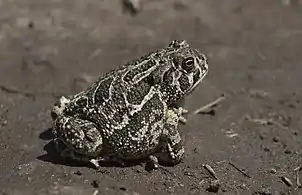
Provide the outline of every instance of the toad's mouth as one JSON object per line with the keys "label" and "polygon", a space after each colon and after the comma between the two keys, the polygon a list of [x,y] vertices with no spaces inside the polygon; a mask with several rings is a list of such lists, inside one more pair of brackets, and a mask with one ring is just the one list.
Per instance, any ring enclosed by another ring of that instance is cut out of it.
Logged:
{"label": "toad's mouth", "polygon": [[[202,81],[204,78],[208,73],[208,68],[204,68],[202,69],[201,69],[194,74],[193,81],[194,85],[191,88],[189,93],[192,93],[195,89]],[[207,67],[207,65],[204,66]]]}

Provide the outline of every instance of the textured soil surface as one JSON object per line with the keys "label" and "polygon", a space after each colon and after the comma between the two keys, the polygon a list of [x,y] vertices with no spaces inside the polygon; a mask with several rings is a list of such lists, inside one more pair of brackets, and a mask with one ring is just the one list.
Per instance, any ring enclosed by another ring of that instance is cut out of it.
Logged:
{"label": "textured soil surface", "polygon": [[[282,195],[302,194],[302,189],[297,178],[302,172],[299,168],[302,164],[302,127],[302,1],[295,0],[226,0],[222,1],[200,0],[141,1],[141,8],[137,14],[132,14],[123,7],[120,0],[0,0],[0,179],[0,194],[72,194],[76,195],[117,194],[141,195],[148,194],[226,194]],[[189,44],[205,53],[209,59],[209,74],[195,92],[186,99],[186,107],[191,111],[186,125],[181,125],[180,130],[185,139],[186,152],[184,162],[174,167],[167,167],[149,172],[139,165],[124,168],[116,167],[103,167],[98,170],[64,161],[53,154],[53,146],[49,143],[52,136],[50,132],[51,122],[50,109],[59,96],[77,93],[86,87],[99,76],[121,64],[167,45],[173,39],[186,39]],[[223,93],[225,98],[217,105],[200,114],[193,114],[192,111],[219,98]],[[218,180],[213,177],[205,167],[211,166]]]}

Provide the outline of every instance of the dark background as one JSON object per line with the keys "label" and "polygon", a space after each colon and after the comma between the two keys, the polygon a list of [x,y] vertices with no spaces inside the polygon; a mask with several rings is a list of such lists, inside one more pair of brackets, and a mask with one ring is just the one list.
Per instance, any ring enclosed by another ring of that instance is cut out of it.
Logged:
{"label": "dark background", "polygon": [[[263,0],[172,0],[166,1],[158,0],[142,1],[142,9],[135,15],[124,10],[120,0],[0,0],[0,161],[0,185],[2,194],[94,194],[173,194],[208,194],[207,190],[213,179],[203,167],[203,163],[210,165],[216,172],[220,185],[218,194],[302,194],[302,188],[297,188],[295,168],[301,165],[302,132],[301,128],[302,36],[302,1]],[[185,39],[192,46],[205,53],[209,59],[209,74],[195,92],[187,98],[186,107],[191,111],[216,99],[223,93],[227,98],[207,114],[189,115],[187,124],[179,127],[185,139],[186,154],[184,162],[176,166],[158,170],[149,173],[140,165],[126,168],[104,167],[98,171],[82,166],[61,161],[46,153],[52,148],[48,143],[51,136],[48,130],[51,126],[50,108],[59,96],[73,94],[80,91],[99,76],[121,64],[167,45],[173,39]],[[289,187],[281,180],[282,175],[291,180],[293,185]],[[244,171],[245,175],[230,165],[230,163]]]}

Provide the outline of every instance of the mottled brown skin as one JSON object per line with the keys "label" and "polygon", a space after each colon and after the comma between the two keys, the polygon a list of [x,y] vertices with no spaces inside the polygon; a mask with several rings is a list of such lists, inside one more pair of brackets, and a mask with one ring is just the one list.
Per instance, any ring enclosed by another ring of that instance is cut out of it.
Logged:
{"label": "mottled brown skin", "polygon": [[62,155],[83,161],[88,161],[98,166],[98,162],[115,159],[119,161],[143,159],[148,157],[154,161],[158,160],[173,166],[182,160],[184,152],[181,137],[177,129],[182,112],[182,107],[176,106],[177,102],[193,91],[208,72],[206,57],[195,49],[190,48],[186,41],[174,40],[165,48],[148,54],[140,58],[119,67],[103,76],[86,90],[68,98],[63,97],[53,106],[52,116],[54,121],[53,126],[53,131],[55,135],[55,140]]}

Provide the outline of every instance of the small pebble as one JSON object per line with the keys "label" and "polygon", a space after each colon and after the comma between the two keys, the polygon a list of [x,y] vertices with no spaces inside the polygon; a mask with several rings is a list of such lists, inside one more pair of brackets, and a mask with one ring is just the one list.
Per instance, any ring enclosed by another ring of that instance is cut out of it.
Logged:
{"label": "small pebble", "polygon": [[131,13],[135,14],[139,11],[141,7],[140,4],[140,0],[123,0],[124,7],[128,9],[130,12],[131,10]]}
{"label": "small pebble", "polygon": [[296,137],[298,134],[297,132],[293,132],[293,133]]}
{"label": "small pebble", "polygon": [[99,186],[98,181],[97,180],[93,180],[91,184],[93,188],[98,188]]}
{"label": "small pebble", "polygon": [[276,143],[280,141],[279,137],[274,137],[273,139],[274,143],[275,141]]}
{"label": "small pebble", "polygon": [[273,168],[271,168],[270,171],[270,173],[275,174],[277,173],[277,170]]}
{"label": "small pebble", "polygon": [[28,26],[28,28],[32,29],[33,27],[34,29],[34,25],[35,26],[33,21],[29,21]]}
{"label": "small pebble", "polygon": [[3,126],[7,125],[8,121],[6,120],[5,119],[2,123]]}
{"label": "small pebble", "polygon": [[208,192],[212,192],[217,193],[219,191],[220,185],[219,180],[213,180],[215,181],[211,181],[209,187],[206,189]]}
{"label": "small pebble", "polygon": [[272,195],[271,188],[269,187],[263,187],[263,188],[255,193],[255,194],[260,195]]}
{"label": "small pebble", "polygon": [[124,187],[120,187],[118,188],[122,191],[126,191],[128,190]]}
{"label": "small pebble", "polygon": [[188,5],[184,2],[186,1],[175,1],[173,5],[175,9],[180,10],[182,10],[188,7]]}
{"label": "small pebble", "polygon": [[143,171],[142,170],[138,168],[139,169],[136,169],[137,174],[138,173],[142,173]]}
{"label": "small pebble", "polygon": [[286,154],[291,154],[293,152],[291,150],[287,149],[283,152]]}
{"label": "small pebble", "polygon": [[301,171],[302,169],[302,167],[299,166],[295,168],[294,171]]}
{"label": "small pebble", "polygon": [[75,175],[79,175],[80,176],[84,174],[80,171],[75,171],[74,173]]}

